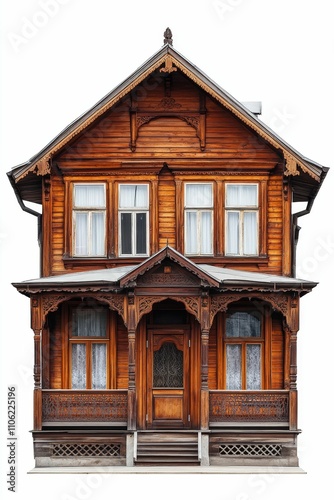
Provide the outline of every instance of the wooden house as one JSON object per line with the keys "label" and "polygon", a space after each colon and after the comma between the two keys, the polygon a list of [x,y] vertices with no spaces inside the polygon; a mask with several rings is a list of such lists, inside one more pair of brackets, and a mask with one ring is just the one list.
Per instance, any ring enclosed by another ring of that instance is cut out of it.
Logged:
{"label": "wooden house", "polygon": [[[30,160],[7,173],[22,209],[37,216],[40,229],[41,278],[13,284],[17,290],[31,299],[31,327],[34,335],[34,425],[32,430],[36,467],[76,465],[172,465],[227,466],[234,465],[297,466],[297,334],[299,327],[299,299],[317,284],[294,277],[298,218],[309,212],[328,169],[302,156],[260,121],[256,113],[232,97],[172,47],[171,31],[167,28],[163,47],[109,94],[71,124]],[[42,215],[30,209],[24,202],[36,202],[42,206]],[[293,214],[293,202],[305,202],[306,210]]]}

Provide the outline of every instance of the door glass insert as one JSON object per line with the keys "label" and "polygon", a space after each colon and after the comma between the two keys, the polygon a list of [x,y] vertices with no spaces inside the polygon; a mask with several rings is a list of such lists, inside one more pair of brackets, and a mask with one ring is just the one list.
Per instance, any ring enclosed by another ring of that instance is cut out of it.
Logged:
{"label": "door glass insert", "polygon": [[172,342],[165,342],[160,348],[160,349],[154,352],[153,367],[153,386],[157,388],[179,388],[183,387],[183,352],[177,349],[176,345]]}

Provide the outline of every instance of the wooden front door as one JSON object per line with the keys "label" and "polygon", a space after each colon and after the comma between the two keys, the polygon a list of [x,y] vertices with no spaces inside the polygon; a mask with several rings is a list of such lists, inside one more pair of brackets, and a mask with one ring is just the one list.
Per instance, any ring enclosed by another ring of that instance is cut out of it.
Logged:
{"label": "wooden front door", "polygon": [[190,428],[189,402],[189,386],[190,380],[189,371],[190,367],[189,348],[189,328],[172,327],[160,329],[148,329],[147,385],[147,429],[153,429],[157,428],[172,429],[178,428],[183,429]]}

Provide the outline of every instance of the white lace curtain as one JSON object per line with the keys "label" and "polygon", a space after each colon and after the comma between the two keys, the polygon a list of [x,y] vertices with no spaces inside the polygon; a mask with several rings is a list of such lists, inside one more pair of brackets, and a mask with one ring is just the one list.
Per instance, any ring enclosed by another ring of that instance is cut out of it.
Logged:
{"label": "white lace curtain", "polygon": [[185,198],[186,214],[185,218],[186,230],[185,245],[187,254],[212,254],[213,245],[212,238],[213,234],[212,217],[213,197],[211,184],[187,184],[186,187]]}
{"label": "white lace curtain", "polygon": [[80,256],[100,256],[105,254],[105,216],[106,198],[104,185],[76,185],[74,189],[74,210],[75,230],[75,255]]}

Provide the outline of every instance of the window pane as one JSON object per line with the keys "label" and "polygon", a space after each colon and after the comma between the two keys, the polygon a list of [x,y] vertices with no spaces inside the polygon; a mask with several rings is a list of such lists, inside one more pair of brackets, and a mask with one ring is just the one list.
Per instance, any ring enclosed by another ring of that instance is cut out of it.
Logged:
{"label": "window pane", "polygon": [[186,212],[186,238],[185,245],[186,249],[185,250],[186,254],[195,254],[198,252],[197,247],[198,247],[197,232],[197,212]]}
{"label": "window pane", "polygon": [[72,389],[86,389],[86,344],[78,344],[74,343],[76,344],[72,344]]}
{"label": "window pane", "polygon": [[257,212],[244,212],[244,254],[249,255],[255,255],[258,253],[257,248],[258,235],[257,220]]}
{"label": "window pane", "polygon": [[261,319],[254,314],[252,314],[245,312],[235,312],[228,315],[226,319],[226,337],[261,337]]}
{"label": "window pane", "polygon": [[186,199],[185,201],[186,207],[212,207],[213,205],[212,188],[212,184],[186,184]]}
{"label": "window pane", "polygon": [[74,246],[75,250],[74,251],[76,256],[84,255],[88,255],[88,213],[80,212],[75,214],[75,241]]}
{"label": "window pane", "polygon": [[92,389],[106,389],[106,344],[102,344],[92,344]]}
{"label": "window pane", "polygon": [[101,212],[92,212],[92,240],[91,244],[92,248],[91,251],[91,255],[96,256],[105,254],[105,214]]}
{"label": "window pane", "polygon": [[227,248],[226,250],[227,254],[235,255],[239,255],[239,212],[228,212],[227,215]]}
{"label": "window pane", "polygon": [[202,212],[201,217],[201,254],[212,254],[213,250],[212,245],[212,212]]}
{"label": "window pane", "polygon": [[132,214],[130,213],[122,213],[121,216],[121,254],[126,255],[124,254],[132,255]]}
{"label": "window pane", "polygon": [[226,206],[231,207],[247,207],[251,206],[256,207],[258,206],[257,193],[257,185],[226,185]]}
{"label": "window pane", "polygon": [[97,306],[96,309],[90,309],[86,308],[73,310],[72,318],[73,322],[72,327],[72,335],[82,337],[106,337],[107,333],[107,317],[108,311],[105,309]]}
{"label": "window pane", "polygon": [[261,344],[247,344],[246,347],[246,386],[247,390],[261,390]]}
{"label": "window pane", "polygon": [[226,344],[226,390],[241,390],[242,386],[241,379],[241,345],[235,344]]}
{"label": "window pane", "polygon": [[148,208],[148,185],[120,185],[120,193],[119,208]]}
{"label": "window pane", "polygon": [[105,185],[74,185],[74,206],[84,208],[104,208],[106,204],[105,197]]}
{"label": "window pane", "polygon": [[147,234],[146,213],[136,213],[136,254],[146,254],[147,252],[146,246],[147,236]]}

